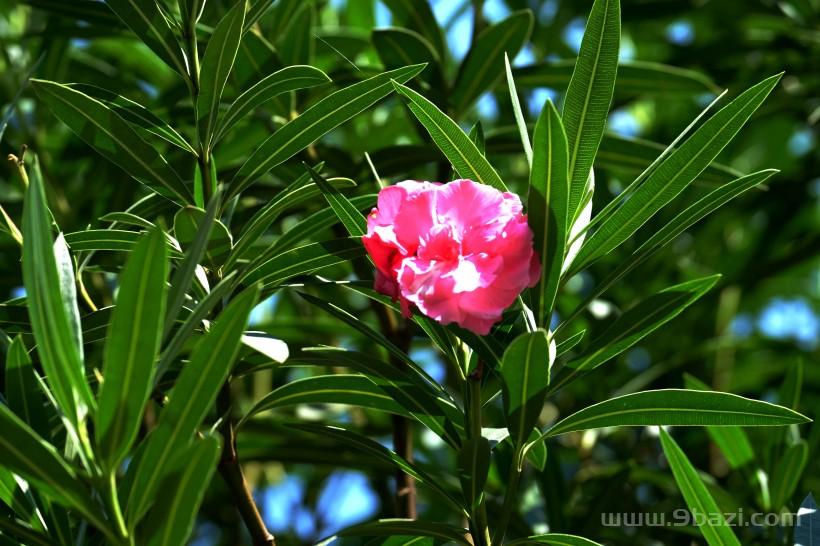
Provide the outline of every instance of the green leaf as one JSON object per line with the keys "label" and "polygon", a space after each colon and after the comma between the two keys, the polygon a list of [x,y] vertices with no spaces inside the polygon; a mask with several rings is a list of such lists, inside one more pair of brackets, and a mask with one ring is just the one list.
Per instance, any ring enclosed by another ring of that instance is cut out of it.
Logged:
{"label": "green leaf", "polygon": [[220,454],[220,440],[212,435],[197,440],[188,448],[178,454],[180,470],[167,482],[174,485],[168,488],[168,493],[161,496],[158,502],[147,516],[142,528],[145,532],[139,543],[149,546],[173,546],[185,544],[193,531],[198,511],[217,465]]}
{"label": "green leaf", "polygon": [[585,30],[578,57],[568,86],[563,109],[563,120],[568,143],[569,157],[568,167],[570,186],[569,215],[573,220],[583,199],[587,179],[603,134],[616,80],[620,39],[620,9],[619,0],[595,0]]}
{"label": "green leaf", "polygon": [[66,234],[64,239],[74,252],[87,251],[106,250],[115,251],[132,251],[140,236],[139,232],[122,230],[108,229],[93,229]]}
{"label": "green leaf", "polygon": [[579,536],[556,533],[547,533],[549,534],[536,535],[525,538],[515,540],[509,543],[509,546],[515,546],[531,544],[545,544],[553,546],[602,546],[598,543],[593,541]]}
{"label": "green leaf", "polygon": [[18,335],[12,342],[8,349],[5,368],[5,396],[8,407],[36,432],[43,437],[49,437],[50,428],[48,423],[49,415],[44,407],[44,398],[40,383],[41,381],[34,368],[23,341],[22,336]]}
{"label": "green leaf", "polygon": [[590,345],[581,356],[570,362],[566,366],[553,381],[551,393],[574,379],[579,373],[596,368],[627,349],[677,316],[685,309],[709,291],[719,279],[719,274],[686,282],[669,287],[640,302],[625,312],[617,319],[598,337]]}
{"label": "green leaf", "polygon": [[430,42],[417,32],[406,28],[396,27],[388,28],[375,28],[372,33],[371,38],[374,47],[385,68],[391,69],[414,64],[426,63],[430,66],[430,70],[425,70],[425,74],[434,71],[440,75],[440,58],[438,53]]}
{"label": "green leaf", "polygon": [[344,445],[352,446],[363,453],[389,463],[398,468],[439,495],[442,499],[447,501],[461,513],[466,513],[460,502],[443,487],[444,480],[437,476],[431,476],[414,464],[407,461],[397,454],[383,446],[379,443],[357,433],[336,427],[310,424],[294,424],[289,427],[299,430],[310,432],[327,438],[331,438]]}
{"label": "green leaf", "polygon": [[[87,413],[95,408],[95,401],[86,380],[81,341],[79,337],[76,293],[73,282],[65,283],[64,279],[69,275],[73,281],[73,273],[64,259],[65,252],[61,237],[55,246],[51,234],[51,216],[46,204],[43,181],[35,164],[25,198],[22,229],[24,238],[23,253],[23,277],[26,290],[29,316],[41,363],[55,398],[62,411],[75,428],[83,421]],[[60,263],[64,265],[61,272]]]}
{"label": "green leaf", "polygon": [[209,151],[212,147],[217,117],[219,113],[219,105],[224,88],[232,69],[243,33],[245,15],[246,1],[240,1],[220,20],[209,40],[202,62],[199,80],[199,88],[196,102],[197,124],[200,141],[204,149]]}
{"label": "green leaf", "polygon": [[479,119],[473,126],[468,134],[468,136],[473,143],[482,155],[486,155],[485,148],[486,150],[485,142],[485,138],[483,126]]}
{"label": "green leaf", "polygon": [[188,66],[182,51],[167,21],[155,1],[133,0],[105,0],[108,7],[156,54],[173,69],[187,78]]}
{"label": "green leaf", "polygon": [[128,453],[142,423],[143,414],[153,383],[153,373],[161,342],[166,303],[166,284],[168,273],[168,255],[163,231],[157,227],[144,236],[131,254],[119,279],[119,289],[108,332],[104,355],[103,378],[99,394],[99,408],[96,421],[97,452],[107,470],[113,473]]}
{"label": "green leaf", "polygon": [[400,27],[409,28],[423,36],[434,48],[440,58],[444,59],[447,49],[442,31],[428,2],[420,2],[413,0],[384,0],[384,4],[388,7],[395,19],[394,24]]}
{"label": "green leaf", "polygon": [[[309,182],[310,178],[309,173],[304,173],[295,181],[277,193],[275,197],[253,215],[243,228],[231,254],[226,263],[224,268],[229,271],[235,264],[264,234],[267,229],[272,225],[285,210],[296,207],[322,193],[314,183]],[[337,188],[355,186],[352,180],[345,178],[331,178],[326,181]]]}
{"label": "green leaf", "polygon": [[190,240],[183,259],[178,265],[171,281],[163,333],[163,338],[167,338],[176,319],[185,302],[186,295],[190,289],[197,269],[209,245],[216,215],[221,203],[221,196],[218,192],[211,200],[204,214],[200,218],[193,236]]}
{"label": "green leaf", "polygon": [[341,537],[350,536],[358,536],[379,537],[393,535],[398,535],[418,537],[432,537],[446,543],[453,542],[466,545],[472,544],[466,538],[468,530],[447,524],[407,519],[383,519],[377,521],[361,524],[344,529],[337,534]]}
{"label": "green leaf", "polygon": [[771,426],[804,423],[810,421],[806,417],[788,408],[727,393],[682,389],[662,389],[634,393],[618,397],[587,407],[560,421],[548,429],[542,437],[547,438],[569,432],[617,426]]}
{"label": "green leaf", "polygon": [[800,440],[788,448],[776,465],[770,481],[771,506],[776,510],[786,507],[794,494],[805,470],[809,454],[809,446],[804,440]]}
{"label": "green leaf", "polygon": [[611,251],[625,241],[641,226],[682,191],[704,170],[740,129],[768,95],[780,79],[780,75],[775,75],[752,87],[715,114],[662,162],[624,204],[617,208],[589,238],[579,254],[573,270],[579,270],[601,256]]}
{"label": "green leaf", "polygon": [[551,101],[547,100],[537,122],[534,135],[534,154],[530,173],[529,192],[527,199],[527,212],[529,224],[534,234],[534,248],[542,263],[539,284],[531,291],[532,309],[538,326],[549,326],[553,306],[558,292],[567,238],[569,216],[570,218],[567,141],[559,114]]}
{"label": "green leaf", "polygon": [[181,135],[158,116],[145,107],[132,100],[106,89],[88,84],[75,84],[66,85],[99,100],[132,126],[142,135],[146,137],[158,137],[196,156],[196,151]]}
{"label": "green leaf", "polygon": [[529,165],[531,166],[533,161],[533,152],[530,140],[529,133],[520,103],[508,56],[506,52],[504,56],[505,66],[505,72],[515,120],[520,136],[523,149]]}
{"label": "green leaf", "polygon": [[158,425],[149,436],[135,473],[127,504],[126,517],[130,530],[139,521],[156,498],[156,494],[167,470],[167,464],[175,453],[191,444],[195,433],[214,402],[218,392],[228,375],[240,348],[240,341],[251,311],[258,301],[258,289],[254,286],[236,297],[219,316],[204,338],[198,343],[188,363],[183,369],[168,396],[170,400],[160,414]]}
{"label": "green leaf", "polygon": [[295,276],[309,273],[338,264],[346,263],[351,260],[365,255],[365,250],[359,238],[342,238],[322,242],[312,243],[285,251],[275,256],[259,260],[250,265],[247,272],[240,281],[244,283],[255,282],[263,282],[268,286],[276,286]]}
{"label": "green leaf", "polygon": [[230,295],[234,288],[234,283],[237,273],[233,272],[224,277],[194,308],[176,332],[162,353],[155,377],[155,383],[160,381],[162,377],[179,354],[188,338],[217,305]]}
{"label": "green leaf", "polygon": [[484,493],[484,489],[490,468],[491,449],[488,439],[483,437],[466,439],[457,455],[459,477],[466,504],[472,510],[476,509]]}
{"label": "green leaf", "polygon": [[269,75],[256,83],[236,98],[229,108],[219,119],[213,140],[213,144],[220,141],[235,124],[259,107],[276,97],[287,92],[313,87],[330,82],[330,78],[323,72],[317,68],[309,66],[288,66]]}
{"label": "green leaf", "polygon": [[[411,413],[406,410],[379,386],[384,380],[363,375],[338,374],[306,377],[289,382],[274,390],[255,403],[242,420],[245,421],[258,414],[269,410],[303,404],[343,404],[379,410],[394,414],[410,417]],[[399,383],[395,388],[413,388],[409,383]]]}
{"label": "green leaf", "polygon": [[[712,440],[718,447],[725,457],[731,468],[736,469],[741,467],[754,460],[754,451],[746,433],[742,428],[723,426],[715,427],[707,426],[706,430]],[[686,388],[691,390],[712,391],[709,386],[688,374],[684,374],[684,383]]]}
{"label": "green leaf", "polygon": [[[618,65],[614,93],[616,97],[630,98],[638,96],[658,96],[666,98],[674,96],[690,97],[706,93],[719,93],[719,89],[707,76],[695,71],[652,62],[629,60],[621,60]],[[569,83],[577,60],[560,60],[546,62],[515,68],[513,74],[519,87],[527,88],[542,87],[561,89]]]}
{"label": "green leaf", "polygon": [[114,538],[104,517],[100,512],[90,493],[83,485],[74,469],[47,443],[16,416],[4,404],[0,404],[0,428],[4,432],[0,437],[0,464],[35,485],[38,490],[64,506],[75,510],[110,538]]}
{"label": "green leaf", "polygon": [[[366,225],[366,219],[357,206],[342,195],[342,193],[308,165],[304,164],[318,188],[320,189],[331,208],[345,227],[351,237],[360,237],[366,234],[367,230]],[[371,197],[375,204],[375,196]]]}
{"label": "green leaf", "polygon": [[313,61],[315,45],[314,36],[315,12],[312,0],[302,3],[289,22],[287,27],[278,35],[279,55],[283,63],[287,65],[309,65]]}
{"label": "green leaf", "polygon": [[464,414],[451,399],[430,383],[427,377],[423,376],[416,366],[407,366],[403,370],[368,354],[338,349],[312,349],[290,359],[290,363],[305,363],[330,367],[344,366],[374,379],[378,386],[394,400],[410,415],[454,447],[458,447],[463,430]]}
{"label": "green leaf", "polygon": [[583,338],[587,330],[582,330],[565,339],[558,341],[556,349],[556,358],[560,357],[568,352],[574,348]]}
{"label": "green leaf", "polygon": [[120,167],[131,176],[157,193],[182,204],[192,201],[190,192],[183,182],[162,156],[150,145],[143,140],[130,125],[105,104],[71,87],[50,81],[33,79],[31,83],[38,95],[65,124],[99,153]]}
{"label": "green leaf", "polygon": [[697,471],[689,461],[684,453],[678,445],[665,430],[661,429],[660,434],[662,446],[667,459],[679,488],[689,508],[690,512],[708,515],[698,528],[710,546],[741,546],[739,542],[726,522],[722,512],[700,479]]}
{"label": "green leaf", "polygon": [[[228,228],[218,220],[214,220],[205,248],[204,258],[205,264],[214,271],[218,270],[232,250],[232,239]],[[180,245],[194,245],[197,241],[197,237],[199,233],[199,226],[206,220],[206,211],[192,206],[188,206],[179,210],[174,218],[174,234]]]}
{"label": "green leaf", "polygon": [[432,103],[413,90],[399,83],[394,82],[395,90],[405,98],[408,107],[426,129],[435,143],[451,163],[459,176],[492,186],[506,192],[506,186],[498,174],[464,131],[451,119]]}
{"label": "green leaf", "polygon": [[489,89],[501,78],[503,63],[506,53],[514,57],[528,39],[533,26],[533,14],[528,10],[522,10],[513,13],[505,19],[484,29],[479,33],[459,69],[450,97],[456,114],[463,113],[470,104],[485,91]]}
{"label": "green leaf", "polygon": [[294,246],[300,242],[309,240],[316,235],[338,223],[341,217],[343,222],[349,223],[355,221],[355,217],[351,217],[351,211],[356,213],[364,224],[364,217],[359,210],[371,210],[378,197],[374,194],[358,196],[349,201],[340,194],[328,197],[329,200],[340,198],[344,202],[332,201],[339,207],[350,207],[337,211],[332,208],[325,208],[314,213],[306,216],[278,237],[265,251],[265,255],[275,255]]}
{"label": "green leaf", "polygon": [[504,353],[500,372],[503,382],[503,400],[506,419],[511,438],[516,448],[520,449],[527,440],[536,424],[543,407],[550,378],[550,369],[555,356],[554,349],[550,351],[550,343],[547,331],[540,329],[534,332],[521,334],[511,343]]}
{"label": "green leaf", "polygon": [[315,104],[296,118],[283,126],[257,148],[240,169],[230,184],[231,189],[228,200],[252,184],[256,179],[283,162],[346,121],[362,112],[389,94],[392,89],[391,80],[407,81],[424,69],[423,65],[414,65],[383,73],[330,94]]}
{"label": "green leaf", "polygon": [[576,309],[572,316],[588,306],[591,301],[598,297],[638,266],[646,261],[658,251],[673,241],[687,229],[731,200],[762,183],[778,171],[774,170],[765,170],[742,177],[717,188],[681,212],[667,224],[657,231],[637,249],[599,284]]}

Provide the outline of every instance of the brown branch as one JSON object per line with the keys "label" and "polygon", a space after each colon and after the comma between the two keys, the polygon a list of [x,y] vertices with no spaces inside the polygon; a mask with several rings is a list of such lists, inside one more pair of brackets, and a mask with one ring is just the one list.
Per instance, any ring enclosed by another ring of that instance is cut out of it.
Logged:
{"label": "brown branch", "polygon": [[242,471],[238,458],[236,448],[236,436],[233,422],[230,415],[232,406],[230,386],[230,379],[223,386],[219,394],[217,402],[218,411],[223,416],[223,422],[220,428],[223,438],[223,449],[221,459],[219,463],[219,472],[230,490],[237,508],[251,536],[254,546],[276,546],[275,538],[268,530],[253,497],[252,493]]}

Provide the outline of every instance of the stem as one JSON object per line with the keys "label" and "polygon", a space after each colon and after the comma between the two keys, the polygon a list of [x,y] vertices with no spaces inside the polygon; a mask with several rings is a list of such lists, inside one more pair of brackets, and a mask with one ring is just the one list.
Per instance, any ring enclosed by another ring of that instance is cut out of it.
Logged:
{"label": "stem", "polygon": [[109,472],[106,490],[108,504],[116,526],[116,531],[123,540],[124,543],[131,544],[132,542],[129,537],[127,528],[121,510],[117,492],[116,476],[116,472],[113,470]]}
{"label": "stem", "polygon": [[520,448],[515,450],[511,463],[505,495],[500,518],[492,541],[492,546],[500,546],[503,542],[514,506],[516,502],[521,473],[519,462],[522,456]]}
{"label": "stem", "polygon": [[220,428],[223,438],[223,449],[221,459],[219,463],[219,472],[230,490],[244,523],[250,534],[254,546],[276,546],[275,538],[268,530],[253,497],[252,493],[241,469],[236,450],[236,438],[234,424],[230,415],[232,406],[230,386],[230,379],[222,387],[217,400],[218,411],[223,417],[223,422]]}
{"label": "stem", "polygon": [[[397,514],[399,518],[417,519],[417,496],[415,480],[409,475],[398,468],[395,475],[396,481],[396,492]],[[413,438],[409,418],[395,415],[392,417],[393,427],[393,445],[395,452],[409,463],[413,463]],[[409,332],[404,328],[400,327],[389,311],[385,307],[384,312],[390,319],[391,327],[388,331],[388,338],[396,344],[403,352],[407,352],[410,342]],[[396,358],[391,356],[390,364],[398,368],[406,367],[405,363]]]}
{"label": "stem", "polygon": [[[481,438],[482,424],[482,412],[481,383],[483,372],[483,363],[479,361],[475,372],[468,377],[467,384],[468,426],[467,434],[469,438]],[[489,546],[491,542],[485,499],[483,495],[477,507],[472,511],[470,519],[470,528],[474,546]]]}

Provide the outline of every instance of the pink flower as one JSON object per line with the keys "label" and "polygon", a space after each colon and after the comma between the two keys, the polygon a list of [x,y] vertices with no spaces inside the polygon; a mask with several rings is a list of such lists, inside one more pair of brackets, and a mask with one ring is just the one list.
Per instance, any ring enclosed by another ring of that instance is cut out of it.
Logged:
{"label": "pink flower", "polygon": [[485,336],[525,287],[533,287],[539,280],[540,262],[532,247],[533,236],[517,196],[464,178],[445,184],[405,181],[383,189],[378,195],[378,205],[368,217],[368,231],[362,240],[376,267],[375,289],[401,303],[403,314],[410,317],[410,304],[414,304],[424,314],[443,324],[454,323]]}

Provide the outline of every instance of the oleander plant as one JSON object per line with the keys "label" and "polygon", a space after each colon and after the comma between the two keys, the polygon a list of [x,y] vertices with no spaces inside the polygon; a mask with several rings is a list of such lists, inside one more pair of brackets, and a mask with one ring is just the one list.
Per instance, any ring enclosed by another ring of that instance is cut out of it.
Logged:
{"label": "oleander plant", "polygon": [[820,118],[820,4],[814,0],[684,2],[649,0],[0,0],[0,148],[7,159],[0,178],[0,546],[365,545],[820,545],[818,447],[820,311],[820,156],[815,148]]}

